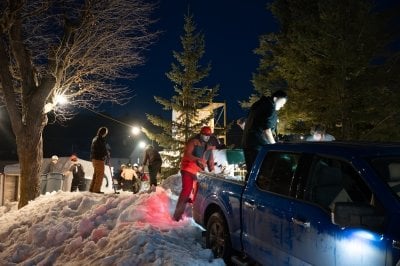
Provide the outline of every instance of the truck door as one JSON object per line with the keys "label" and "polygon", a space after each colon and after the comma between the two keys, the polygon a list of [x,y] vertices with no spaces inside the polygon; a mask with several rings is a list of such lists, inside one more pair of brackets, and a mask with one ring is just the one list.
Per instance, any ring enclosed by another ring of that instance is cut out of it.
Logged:
{"label": "truck door", "polygon": [[261,166],[256,178],[249,178],[249,183],[243,197],[243,221],[243,233],[242,237],[245,252],[262,264],[283,265],[285,261],[287,262],[290,255],[281,248],[287,245],[287,234],[290,225],[291,211],[291,200],[289,193],[293,175],[296,169],[299,155],[297,154],[282,152],[268,152],[264,160],[260,162]]}
{"label": "truck door", "polygon": [[286,248],[288,252],[301,261],[314,265],[384,265],[386,253],[385,242],[380,233],[360,228],[341,228],[331,222],[331,212],[336,202],[355,202],[369,204],[372,198],[372,192],[359,175],[349,163],[337,159],[318,156],[314,156],[311,165],[310,169],[299,190],[303,191],[292,204],[292,214],[290,228],[290,241]]}

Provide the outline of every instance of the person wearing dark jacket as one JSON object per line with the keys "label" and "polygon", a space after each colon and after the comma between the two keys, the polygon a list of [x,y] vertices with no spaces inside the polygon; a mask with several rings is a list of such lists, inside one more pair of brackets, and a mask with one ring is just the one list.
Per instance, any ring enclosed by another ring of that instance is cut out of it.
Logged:
{"label": "person wearing dark jacket", "polygon": [[161,172],[162,159],[159,153],[152,145],[148,145],[145,150],[144,152],[144,156],[143,165],[148,165],[150,180],[150,187],[148,192],[154,192],[156,191],[157,181],[157,174]]}
{"label": "person wearing dark jacket", "polygon": [[[204,171],[206,166],[210,172],[214,171],[214,160],[212,151],[216,147],[209,144],[210,137],[212,134],[211,127],[205,126],[201,128],[200,133],[189,139],[185,146],[183,157],[181,161],[181,166],[182,188],[173,217],[175,221],[179,221],[182,217],[187,203],[194,202],[197,192],[197,179],[196,174],[200,171]],[[189,197],[192,192],[192,198]]]}
{"label": "person wearing dark jacket", "polygon": [[63,164],[60,163],[57,155],[53,155],[51,158],[51,160],[46,167],[43,173],[46,174],[63,174]]}
{"label": "person wearing dark jacket", "polygon": [[263,96],[251,106],[249,114],[244,125],[244,130],[242,138],[242,146],[244,153],[247,171],[246,180],[258,153],[262,145],[273,144],[276,142],[274,136],[277,130],[278,116],[277,112],[287,103],[287,95],[284,91],[278,90],[269,97]]}
{"label": "person wearing dark jacket", "polygon": [[73,177],[71,185],[71,192],[77,191],[78,188],[79,190],[80,191],[84,191],[86,187],[85,184],[85,171],[84,173],[83,166],[78,162],[78,158],[76,155],[72,155],[70,159],[71,161],[71,165],[69,169],[69,172],[71,172]]}
{"label": "person wearing dark jacket", "polygon": [[107,149],[107,144],[105,138],[108,133],[108,129],[105,127],[100,127],[97,132],[96,136],[93,138],[91,146],[91,154],[90,156],[94,170],[93,177],[91,182],[89,191],[96,193],[102,193],[100,190],[102,185],[102,181],[104,176],[105,166],[105,161],[109,159],[109,152]]}

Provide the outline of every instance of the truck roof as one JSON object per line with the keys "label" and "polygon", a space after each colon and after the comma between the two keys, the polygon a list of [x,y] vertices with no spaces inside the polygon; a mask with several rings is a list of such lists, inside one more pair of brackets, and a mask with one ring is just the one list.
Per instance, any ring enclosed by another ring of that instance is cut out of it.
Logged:
{"label": "truck roof", "polygon": [[270,151],[275,150],[283,150],[295,152],[310,153],[316,153],[330,155],[335,156],[335,155],[348,158],[353,157],[366,157],[387,156],[391,156],[396,155],[400,156],[400,142],[369,142],[347,141],[332,141],[330,142],[286,142],[263,146],[265,147],[263,148]]}

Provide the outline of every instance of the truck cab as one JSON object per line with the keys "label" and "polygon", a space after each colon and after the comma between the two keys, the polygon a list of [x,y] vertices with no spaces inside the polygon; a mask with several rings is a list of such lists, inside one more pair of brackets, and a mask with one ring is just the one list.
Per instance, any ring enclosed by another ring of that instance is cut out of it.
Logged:
{"label": "truck cab", "polygon": [[[207,206],[216,207],[223,218],[229,234],[225,242],[230,243],[228,247],[240,252],[243,256],[261,264],[280,265],[395,265],[399,263],[400,252],[400,203],[398,193],[400,189],[400,146],[396,144],[352,143],[331,142],[333,143],[291,143],[268,145],[260,151],[252,169],[249,169],[249,178],[240,196],[240,208],[236,208],[231,204],[237,204],[236,197],[222,197],[216,189],[213,202],[210,206],[201,191],[202,208],[207,212]],[[236,241],[238,233],[237,223],[231,220],[235,212],[240,212],[240,243]],[[229,184],[223,190],[229,190]],[[212,229],[205,220],[208,229]]]}

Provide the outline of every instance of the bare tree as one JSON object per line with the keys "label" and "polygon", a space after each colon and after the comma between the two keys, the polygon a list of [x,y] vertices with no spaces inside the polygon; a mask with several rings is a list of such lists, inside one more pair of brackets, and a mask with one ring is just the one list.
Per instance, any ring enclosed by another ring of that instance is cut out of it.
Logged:
{"label": "bare tree", "polygon": [[68,108],[76,106],[94,108],[104,101],[122,104],[129,99],[130,90],[117,85],[116,79],[134,78],[132,67],[143,64],[143,53],[155,39],[157,33],[148,32],[149,27],[152,23],[150,16],[154,6],[143,0],[1,0],[0,8],[0,97],[7,109],[13,131],[16,137],[17,151],[21,168],[21,176],[19,209],[39,195],[39,176],[43,159],[42,132],[48,121],[48,116],[50,112],[60,119],[69,119],[74,112],[58,104],[58,100],[61,95],[69,101]]}

